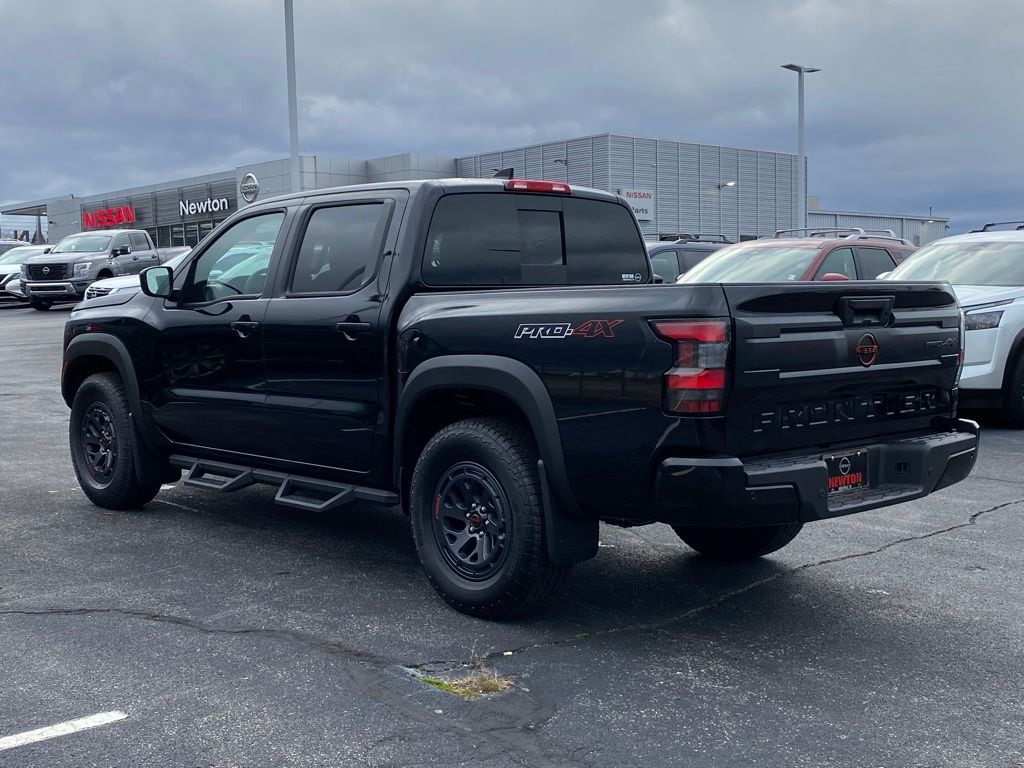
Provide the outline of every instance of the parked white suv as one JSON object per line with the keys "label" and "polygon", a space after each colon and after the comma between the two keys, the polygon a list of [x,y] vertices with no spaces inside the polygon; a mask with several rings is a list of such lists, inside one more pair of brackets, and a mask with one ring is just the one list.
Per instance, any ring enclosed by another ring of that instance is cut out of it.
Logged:
{"label": "parked white suv", "polygon": [[1024,429],[1024,230],[998,231],[996,227],[1007,224],[1024,226],[1024,221],[987,224],[982,229],[968,234],[944,238],[924,246],[885,277],[889,280],[946,280],[952,284],[965,314],[966,328],[965,359],[960,385],[960,403],[966,407],[1002,407],[1011,424]]}

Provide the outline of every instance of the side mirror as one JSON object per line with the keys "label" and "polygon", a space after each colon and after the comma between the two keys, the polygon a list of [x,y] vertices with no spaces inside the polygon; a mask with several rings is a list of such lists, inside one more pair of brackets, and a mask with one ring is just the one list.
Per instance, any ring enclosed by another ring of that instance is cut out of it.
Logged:
{"label": "side mirror", "polygon": [[882,280],[887,278],[887,276],[891,274],[891,271],[887,271],[881,273],[877,275],[875,279],[878,280]]}
{"label": "side mirror", "polygon": [[656,274],[655,273],[653,282],[656,284],[663,284],[665,281],[664,277],[660,275]]}
{"label": "side mirror", "polygon": [[45,247],[42,253],[45,254],[47,254],[51,252],[52,248],[53,247]]}
{"label": "side mirror", "polygon": [[172,268],[165,266],[154,266],[143,270],[140,274],[140,282],[142,291],[145,295],[158,298],[170,298],[172,294],[172,284],[173,272]]}
{"label": "side mirror", "polygon": [[821,279],[822,281],[826,281],[830,282],[835,281],[848,281],[849,277],[844,274],[838,273],[826,273]]}
{"label": "side mirror", "polygon": [[127,255],[131,253],[131,246],[126,245],[118,249],[114,249],[111,255],[116,256]]}

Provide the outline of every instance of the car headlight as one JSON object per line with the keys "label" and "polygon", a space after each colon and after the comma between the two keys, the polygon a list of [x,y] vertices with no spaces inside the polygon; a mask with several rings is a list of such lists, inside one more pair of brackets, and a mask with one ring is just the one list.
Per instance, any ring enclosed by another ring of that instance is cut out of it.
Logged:
{"label": "car headlight", "polygon": [[82,262],[74,264],[73,269],[73,277],[83,277],[87,276],[92,265],[92,262]]}
{"label": "car headlight", "polygon": [[1003,315],[1003,310],[994,311],[974,312],[965,314],[967,331],[996,328],[999,324]]}
{"label": "car headlight", "polygon": [[28,267],[26,264],[22,264],[20,268],[21,273],[21,277],[27,279],[28,277]]}

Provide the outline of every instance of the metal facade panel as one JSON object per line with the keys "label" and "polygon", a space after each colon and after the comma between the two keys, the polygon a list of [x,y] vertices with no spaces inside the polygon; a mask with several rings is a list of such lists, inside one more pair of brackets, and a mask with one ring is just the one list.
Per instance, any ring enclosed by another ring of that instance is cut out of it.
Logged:
{"label": "metal facade panel", "polygon": [[700,146],[688,143],[680,143],[679,148],[679,196],[680,202],[679,229],[684,232],[688,231],[695,232],[701,230],[700,217],[701,186],[700,181]]}
{"label": "metal facade panel", "polygon": [[[739,199],[742,189],[738,182],[739,171],[738,164],[738,149],[722,147],[720,151],[720,178],[717,191],[720,203],[721,217],[721,227],[719,231],[726,235],[729,239],[738,240],[739,230]],[[726,182],[737,182],[733,187],[725,186]]]}
{"label": "metal facade panel", "polygon": [[571,184],[587,186],[593,186],[593,169],[592,144],[589,138],[570,140],[566,144],[566,156],[568,163],[568,179]]}
{"label": "metal facade panel", "polygon": [[615,192],[624,187],[632,187],[634,183],[634,143],[632,138],[628,137],[613,135],[610,139],[609,157],[610,161],[609,176],[610,190]]}
{"label": "metal facade panel", "polygon": [[721,179],[721,148],[716,146],[700,145],[700,228],[702,232],[722,232],[719,183]]}
{"label": "metal facade panel", "polygon": [[[514,167],[518,176],[556,180],[617,192],[624,188],[652,189],[655,193],[655,217],[643,225],[645,232],[723,231],[731,237],[771,234],[775,229],[797,226],[795,205],[796,159],[793,155],[610,134],[603,134],[560,142],[549,142],[501,152],[457,159],[460,175],[490,176],[492,167]],[[732,179],[738,183],[733,187],[719,186]],[[553,160],[568,160],[568,175],[563,165]]]}
{"label": "metal facade panel", "polygon": [[757,157],[758,169],[758,235],[771,234],[776,228],[776,201],[778,196],[777,187],[777,180],[774,153],[759,152]]}
{"label": "metal facade panel", "polygon": [[738,154],[738,235],[759,235],[758,224],[758,203],[760,190],[758,183],[758,152],[750,150],[740,150]]}
{"label": "metal facade panel", "polygon": [[566,181],[567,177],[566,167],[561,163],[555,163],[555,159],[566,160],[566,142],[550,142],[542,145],[543,175],[539,178],[558,181]]}
{"label": "metal facade panel", "polygon": [[679,143],[671,141],[658,141],[657,146],[657,161],[656,220],[658,233],[677,233],[681,231],[680,220],[680,200]]}
{"label": "metal facade panel", "polygon": [[593,186],[605,190],[610,190],[610,138],[607,134],[591,138],[592,156],[592,166]]}
{"label": "metal facade panel", "polygon": [[526,178],[536,179],[540,179],[544,178],[543,165],[543,153],[541,145],[534,145],[529,147],[525,148],[524,153],[525,158],[524,163],[525,174]]}
{"label": "metal facade panel", "polygon": [[475,177],[475,157],[468,158],[459,158],[457,161],[457,176],[465,178],[470,178]]}
{"label": "metal facade panel", "polygon": [[500,169],[513,168],[514,176],[518,178],[529,177],[525,175],[525,169],[526,165],[525,156],[525,150],[521,149],[501,153],[501,160]]}
{"label": "metal facade panel", "polygon": [[495,153],[491,153],[480,156],[478,172],[480,177],[490,177],[498,170],[502,168],[502,157],[500,152]]}

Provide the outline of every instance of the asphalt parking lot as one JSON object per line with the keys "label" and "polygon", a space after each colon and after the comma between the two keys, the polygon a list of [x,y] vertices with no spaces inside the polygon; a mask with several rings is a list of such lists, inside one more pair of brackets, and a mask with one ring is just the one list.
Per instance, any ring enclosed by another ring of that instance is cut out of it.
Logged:
{"label": "asphalt parking lot", "polygon": [[[600,556],[578,567],[562,600],[537,617],[506,624],[474,620],[446,608],[421,574],[402,512],[359,506],[321,517],[275,506],[266,488],[219,496],[175,485],[140,513],[112,513],[92,506],[77,487],[67,454],[67,411],[58,390],[61,332],[68,308],[44,312],[0,308],[0,542],[0,739],[104,712],[124,713],[109,724],[0,751],[3,766],[999,766],[1024,766],[1024,584],[1020,553],[1024,535],[1024,433],[988,426],[979,463],[971,479],[922,501],[808,527],[789,547],[757,564],[739,567],[706,564],[665,528],[603,529]],[[423,683],[409,669],[446,672],[473,661],[515,680],[507,693],[468,702]]]}

